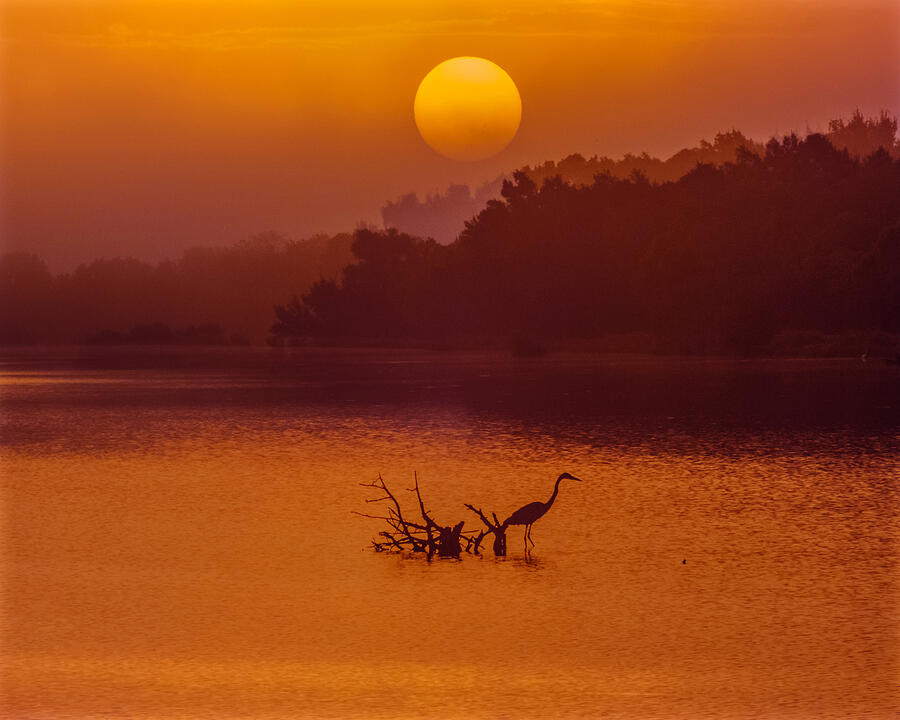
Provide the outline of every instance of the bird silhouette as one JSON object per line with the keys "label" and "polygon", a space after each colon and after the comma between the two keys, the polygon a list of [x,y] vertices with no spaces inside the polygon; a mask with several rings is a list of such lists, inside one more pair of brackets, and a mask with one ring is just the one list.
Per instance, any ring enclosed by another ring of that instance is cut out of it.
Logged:
{"label": "bird silhouette", "polygon": [[580,479],[564,471],[558,478],[552,494],[547,502],[536,501],[526,504],[514,512],[503,522],[503,527],[511,525],[525,525],[525,549],[528,553],[528,542],[534,545],[531,535],[532,524],[547,513],[557,497],[560,483],[566,479],[581,481]]}

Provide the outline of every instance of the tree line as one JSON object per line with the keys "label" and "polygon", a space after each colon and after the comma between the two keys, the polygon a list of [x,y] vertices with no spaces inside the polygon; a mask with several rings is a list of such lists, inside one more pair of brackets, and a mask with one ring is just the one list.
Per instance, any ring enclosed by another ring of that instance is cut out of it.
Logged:
{"label": "tree line", "polygon": [[273,338],[284,342],[373,343],[470,341],[502,337],[533,338],[537,344],[638,333],[654,339],[657,349],[682,352],[767,352],[778,337],[791,332],[840,332],[867,327],[894,334],[900,328],[900,162],[884,147],[863,158],[836,147],[822,134],[792,135],[769,141],[761,152],[752,147],[737,147],[734,160],[718,165],[701,163],[676,180],[655,183],[638,170],[623,180],[607,172],[596,174],[590,184],[566,181],[556,174],[539,184],[524,170],[502,186],[502,195],[471,220],[455,242],[447,246],[394,230],[358,229],[351,244],[355,262],[345,268],[340,279],[326,279],[276,309]]}
{"label": "tree line", "polygon": [[275,233],[263,233],[224,248],[199,247],[186,251],[179,259],[153,264],[128,258],[102,259],[80,266],[72,272],[53,275],[39,257],[30,253],[8,253],[0,258],[0,345],[84,343],[119,344],[240,344],[265,342],[274,304],[301,288],[307,288],[319,279],[336,277],[351,259],[351,235],[320,236],[294,241]]}
{"label": "tree line", "polygon": [[[738,150],[749,151],[761,156],[765,153],[765,144],[753,141],[737,129],[718,133],[712,140],[701,140],[697,146],[684,148],[665,159],[652,156],[646,152],[638,154],[628,153],[618,159],[595,155],[588,158],[576,152],[559,161],[547,161],[538,165],[521,168],[539,187],[547,179],[558,176],[567,182],[578,185],[590,185],[597,174],[606,174],[626,180],[637,170],[653,182],[675,181],[699,164],[719,165],[736,161]],[[452,184],[444,193],[428,194],[422,201],[412,192],[384,205],[381,210],[384,227],[423,237],[431,237],[442,243],[452,242],[463,229],[465,222],[482,210],[491,199],[500,199],[503,180],[510,178],[501,176],[472,191],[467,185]],[[830,121],[824,134],[837,149],[846,149],[851,156],[866,157],[882,147],[895,157],[900,156],[900,142],[896,139],[897,123],[895,118],[884,110],[875,118],[865,117],[858,109],[847,121],[842,118]]]}
{"label": "tree line", "polygon": [[445,220],[469,218],[457,240],[445,245],[404,232],[371,230],[294,241],[270,231],[227,247],[193,248],[177,259],[154,264],[127,258],[101,259],[55,275],[36,254],[11,252],[0,257],[0,344],[104,343],[108,344],[379,343],[424,343],[441,347],[511,342],[516,352],[533,355],[564,340],[611,338],[609,348],[674,351],[765,351],[782,343],[802,349],[823,333],[862,331],[848,348],[863,352],[872,330],[897,333],[897,157],[896,120],[885,113],[874,119],[857,114],[831,123],[826,135],[790,136],[760,146],[734,130],[663,161],[644,154],[615,160],[576,156],[523,169],[499,184],[496,198],[491,184],[474,196],[461,186],[421,207],[409,197],[398,208],[423,210],[419,219],[427,225],[429,208]]}

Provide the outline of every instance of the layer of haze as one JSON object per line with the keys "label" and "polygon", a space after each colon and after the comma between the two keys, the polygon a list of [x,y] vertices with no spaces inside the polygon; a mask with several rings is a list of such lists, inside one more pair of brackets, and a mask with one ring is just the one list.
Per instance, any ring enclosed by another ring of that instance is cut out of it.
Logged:
{"label": "layer of haze", "polygon": [[[411,0],[283,2],[50,2],[14,0],[3,5],[2,158],[3,206],[1,250],[34,250],[59,270],[99,256],[130,255],[151,260],[177,255],[188,246],[224,244],[269,228],[299,236],[350,229],[360,221],[376,221],[382,203],[410,190],[435,191],[453,182],[481,183],[513,168],[575,153],[612,155],[645,150],[662,156],[732,126],[762,140],[774,133],[823,129],[827,120],[860,111],[899,110],[900,12],[894,0],[592,0],[550,3],[516,0],[419,3]],[[440,157],[420,139],[413,120],[412,101],[420,79],[440,61],[459,55],[485,56],[503,67],[517,83],[524,103],[520,134],[502,153],[478,163],[462,164]]]}

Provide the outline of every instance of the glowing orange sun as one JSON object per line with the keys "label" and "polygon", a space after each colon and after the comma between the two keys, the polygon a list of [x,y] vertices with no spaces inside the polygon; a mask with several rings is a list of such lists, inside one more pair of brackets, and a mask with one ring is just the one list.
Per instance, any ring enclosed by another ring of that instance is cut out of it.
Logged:
{"label": "glowing orange sun", "polygon": [[511,77],[499,66],[488,60],[475,57],[458,57],[444,61],[431,70],[420,83],[414,101],[415,120],[420,133],[426,143],[439,153],[454,160],[469,161],[481,160],[497,153],[507,146],[515,136],[520,124],[522,107],[519,92]]}

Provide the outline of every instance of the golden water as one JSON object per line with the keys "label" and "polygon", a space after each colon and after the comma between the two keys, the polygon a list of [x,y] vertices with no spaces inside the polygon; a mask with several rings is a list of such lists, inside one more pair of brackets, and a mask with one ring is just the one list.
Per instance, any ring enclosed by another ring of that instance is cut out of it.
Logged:
{"label": "golden water", "polygon": [[[3,718],[179,718],[889,718],[899,712],[900,648],[897,576],[900,372],[853,362],[611,361],[593,357],[516,361],[498,357],[388,353],[142,350],[6,352],[2,358]],[[557,474],[566,470],[584,479],[563,484],[553,509],[534,526],[535,550],[526,558],[520,528],[509,531],[509,557],[434,561],[374,553],[366,545],[380,524],[350,513],[374,510],[361,483],[381,473],[406,502],[414,470],[438,520],[479,524],[461,505],[468,501],[504,516],[527,501],[548,499]]]}

